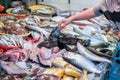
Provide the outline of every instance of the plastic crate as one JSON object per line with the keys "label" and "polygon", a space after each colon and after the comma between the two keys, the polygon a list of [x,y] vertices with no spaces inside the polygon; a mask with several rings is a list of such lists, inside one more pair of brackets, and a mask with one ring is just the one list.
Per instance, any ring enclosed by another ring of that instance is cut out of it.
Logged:
{"label": "plastic crate", "polygon": [[117,45],[117,46],[114,52],[113,57],[114,58],[113,62],[110,67],[110,69],[106,74],[104,77],[104,80],[120,80],[120,41]]}

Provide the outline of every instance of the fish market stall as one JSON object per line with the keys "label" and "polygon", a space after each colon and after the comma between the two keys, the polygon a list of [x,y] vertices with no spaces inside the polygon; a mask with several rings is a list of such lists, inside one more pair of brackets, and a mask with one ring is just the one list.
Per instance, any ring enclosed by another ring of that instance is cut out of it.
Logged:
{"label": "fish market stall", "polygon": [[[6,10],[7,14],[5,15],[0,16],[0,80],[105,80],[102,78],[104,78],[107,72],[109,72],[111,65],[112,64],[114,59],[113,54],[118,42],[116,35],[113,31],[113,30],[108,27],[110,24],[104,16],[102,16],[88,20],[79,21],[75,21],[68,25],[64,28],[60,30],[58,28],[58,21],[64,18],[75,14],[79,12],[80,11],[66,11],[60,12],[59,9],[55,8],[51,6],[43,5],[34,5],[29,7],[30,10],[31,8],[31,12],[27,12],[19,13],[19,9],[13,8],[15,9],[11,8]],[[17,12],[15,11],[18,10]],[[70,13],[75,13],[73,14]]]}

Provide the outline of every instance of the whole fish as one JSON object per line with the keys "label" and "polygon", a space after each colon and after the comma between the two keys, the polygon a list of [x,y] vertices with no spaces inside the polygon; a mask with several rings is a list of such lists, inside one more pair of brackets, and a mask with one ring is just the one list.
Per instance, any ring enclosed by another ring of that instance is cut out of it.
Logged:
{"label": "whole fish", "polygon": [[2,68],[7,71],[8,74],[31,74],[31,72],[29,72],[20,68],[12,62],[10,62],[0,61]]}
{"label": "whole fish", "polygon": [[104,62],[106,62],[111,63],[111,61],[105,58],[98,56],[94,54],[88,50],[82,45],[78,42],[77,43],[77,47],[80,54],[85,57],[93,61]]}
{"label": "whole fish", "polygon": [[78,54],[72,53],[70,51],[68,55],[67,53],[63,55],[63,59],[69,63],[80,69],[82,68],[88,70],[88,71],[100,74],[102,71],[98,70],[93,62],[86,58]]}
{"label": "whole fish", "polygon": [[49,37],[50,33],[45,30],[44,29],[39,27],[40,26],[27,26],[25,27],[31,30],[36,31],[42,33],[47,39]]}

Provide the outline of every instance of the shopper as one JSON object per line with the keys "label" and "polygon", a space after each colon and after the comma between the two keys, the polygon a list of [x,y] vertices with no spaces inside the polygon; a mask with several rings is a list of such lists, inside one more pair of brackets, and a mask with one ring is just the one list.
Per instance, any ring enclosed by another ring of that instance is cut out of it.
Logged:
{"label": "shopper", "polygon": [[14,8],[24,6],[25,7],[26,6],[25,3],[20,0],[12,0],[11,5],[10,3],[11,7],[13,7]]}
{"label": "shopper", "polygon": [[100,4],[96,6],[93,8],[89,8],[79,13],[69,17],[70,18],[63,19],[60,21],[59,21],[58,25],[59,29],[64,27],[73,21],[78,20],[83,20],[93,18],[101,15],[104,14],[107,19],[111,22],[112,26],[112,27],[114,30],[118,30],[118,37],[120,37],[120,31],[119,33],[120,29],[120,0],[101,0]]}

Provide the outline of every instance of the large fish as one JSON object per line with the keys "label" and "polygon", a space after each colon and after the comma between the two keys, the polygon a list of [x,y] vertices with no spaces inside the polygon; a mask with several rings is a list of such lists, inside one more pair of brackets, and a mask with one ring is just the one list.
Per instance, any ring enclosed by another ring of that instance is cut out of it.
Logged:
{"label": "large fish", "polygon": [[25,27],[31,30],[36,31],[42,33],[47,39],[49,37],[50,33],[45,30],[44,29],[39,27],[40,26],[27,26]]}
{"label": "large fish", "polygon": [[78,42],[77,43],[77,47],[80,54],[85,57],[93,61],[104,62],[106,62],[111,63],[111,61],[105,58],[98,56],[94,54],[88,50],[82,45]]}
{"label": "large fish", "polygon": [[103,71],[98,70],[93,62],[86,58],[78,54],[73,53],[69,52],[69,54],[65,53],[67,54],[64,54],[63,59],[69,63],[80,69],[83,68],[89,71],[90,72],[99,73],[99,74]]}
{"label": "large fish", "polygon": [[10,62],[0,61],[0,63],[3,69],[7,71],[8,74],[31,74],[31,72],[24,70],[19,67],[12,62]]}

